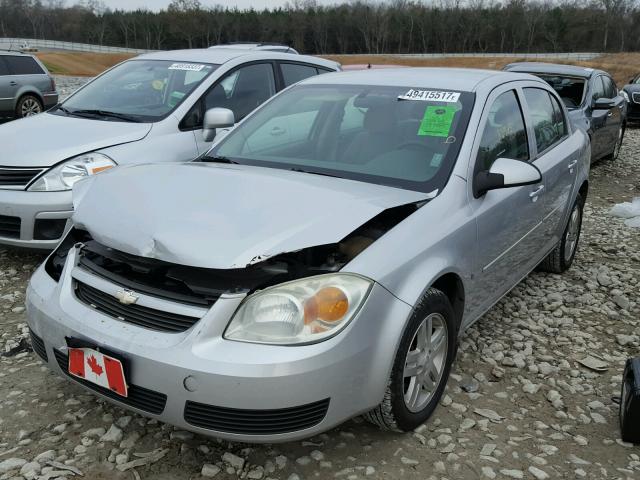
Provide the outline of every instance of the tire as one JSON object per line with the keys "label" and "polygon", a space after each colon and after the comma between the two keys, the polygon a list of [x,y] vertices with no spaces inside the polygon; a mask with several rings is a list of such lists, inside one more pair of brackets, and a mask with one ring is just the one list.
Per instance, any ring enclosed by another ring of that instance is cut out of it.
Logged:
{"label": "tire", "polygon": [[617,140],[611,153],[605,157],[606,160],[610,160],[614,161],[618,158],[622,144],[626,127],[626,125],[622,125],[618,131],[618,135]]}
{"label": "tire", "polygon": [[16,106],[16,116],[19,118],[23,118],[41,113],[44,109],[43,105],[39,98],[33,95],[23,95],[19,100]]}
{"label": "tire", "polygon": [[580,237],[584,204],[584,200],[579,193],[573,206],[563,234],[559,242],[554,249],[542,262],[537,269],[552,273],[562,273],[570,268],[575,257]]}
{"label": "tire", "polygon": [[[454,311],[446,295],[437,289],[430,288],[415,308],[401,339],[383,400],[377,407],[364,415],[365,419],[384,430],[400,432],[411,431],[424,423],[433,413],[444,391],[456,352],[457,336],[457,328]],[[424,342],[432,338],[425,335],[430,327],[432,334],[441,339],[436,346],[436,355],[420,355],[426,348],[420,348],[418,337]],[[405,378],[405,367],[417,374]],[[420,377],[428,383],[427,387],[420,381]],[[409,361],[410,352],[412,357],[416,361]]]}

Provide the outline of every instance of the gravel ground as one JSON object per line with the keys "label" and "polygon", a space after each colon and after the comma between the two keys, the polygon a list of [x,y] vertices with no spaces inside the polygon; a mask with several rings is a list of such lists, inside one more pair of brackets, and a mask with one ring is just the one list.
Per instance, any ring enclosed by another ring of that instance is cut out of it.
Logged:
{"label": "gravel ground", "polygon": [[[0,247],[0,479],[72,478],[81,472],[87,479],[127,479],[274,478],[288,480],[319,478],[411,478],[424,480],[465,479],[531,479],[564,478],[615,479],[640,478],[640,450],[619,440],[616,402],[625,358],[639,353],[640,231],[607,214],[611,206],[640,195],[640,130],[628,131],[619,161],[594,165],[580,248],[572,269],[562,276],[533,272],[464,335],[445,396],[431,420],[413,433],[403,435],[384,433],[356,418],[327,433],[302,442],[268,446],[233,444],[188,433],[116,408],[49,372],[29,348],[23,303],[28,277],[44,256]],[[578,363],[589,354],[601,358],[607,371],[595,372]]]}
{"label": "gravel ground", "polygon": [[57,75],[53,75],[56,82],[57,89],[61,100],[63,100],[76,90],[82,86],[89,81],[93,77],[77,77]]}

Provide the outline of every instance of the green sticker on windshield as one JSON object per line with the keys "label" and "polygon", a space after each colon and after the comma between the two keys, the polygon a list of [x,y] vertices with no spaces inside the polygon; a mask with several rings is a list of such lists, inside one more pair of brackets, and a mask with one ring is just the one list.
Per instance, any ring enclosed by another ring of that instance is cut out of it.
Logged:
{"label": "green sticker on windshield", "polygon": [[451,126],[456,113],[458,110],[458,105],[453,105],[441,106],[429,105],[426,109],[417,134],[419,136],[449,137]]}

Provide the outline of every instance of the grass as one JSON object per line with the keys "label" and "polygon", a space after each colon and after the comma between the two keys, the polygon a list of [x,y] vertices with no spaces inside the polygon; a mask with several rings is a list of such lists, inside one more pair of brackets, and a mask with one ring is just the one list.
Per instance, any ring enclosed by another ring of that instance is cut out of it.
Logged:
{"label": "grass", "polygon": [[[526,59],[515,57],[454,57],[432,58],[409,58],[390,55],[385,56],[356,55],[352,56],[329,55],[325,57],[339,62],[344,65],[353,64],[386,64],[428,67],[454,67],[500,69],[506,64]],[[117,63],[132,57],[132,55],[70,52],[42,52],[37,54],[53,74],[80,76],[94,76]],[[623,85],[640,70],[640,53],[623,53],[619,54],[608,54],[589,61],[544,60],[550,62],[577,65],[605,70],[613,76],[619,86]]]}
{"label": "grass", "polygon": [[[528,59],[514,57],[454,57],[432,58],[410,58],[394,56],[369,56],[365,55],[347,56],[333,56],[325,56],[344,65],[353,64],[389,64],[418,67],[447,67],[470,68],[500,69],[509,63],[520,61],[532,61]],[[640,53],[623,53],[621,54],[608,54],[589,61],[568,61],[556,59],[542,60],[546,62],[576,65],[605,70],[611,74],[619,86],[626,84],[630,78],[640,72]]]}
{"label": "grass", "polygon": [[118,63],[132,57],[130,54],[113,54],[95,53],[73,52],[41,52],[36,54],[49,70],[53,74],[76,76],[94,76],[100,73]]}

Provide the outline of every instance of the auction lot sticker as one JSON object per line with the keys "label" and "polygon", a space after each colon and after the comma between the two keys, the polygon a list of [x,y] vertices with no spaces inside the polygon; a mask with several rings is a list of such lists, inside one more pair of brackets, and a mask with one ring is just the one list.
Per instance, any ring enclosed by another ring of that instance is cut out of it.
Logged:
{"label": "auction lot sticker", "polygon": [[400,100],[437,101],[441,102],[454,103],[458,102],[460,96],[460,92],[442,91],[422,90],[412,89],[397,98]]}
{"label": "auction lot sticker", "polygon": [[204,64],[182,63],[175,63],[168,67],[169,70],[174,70],[193,71],[198,72],[202,70],[205,66]]}

